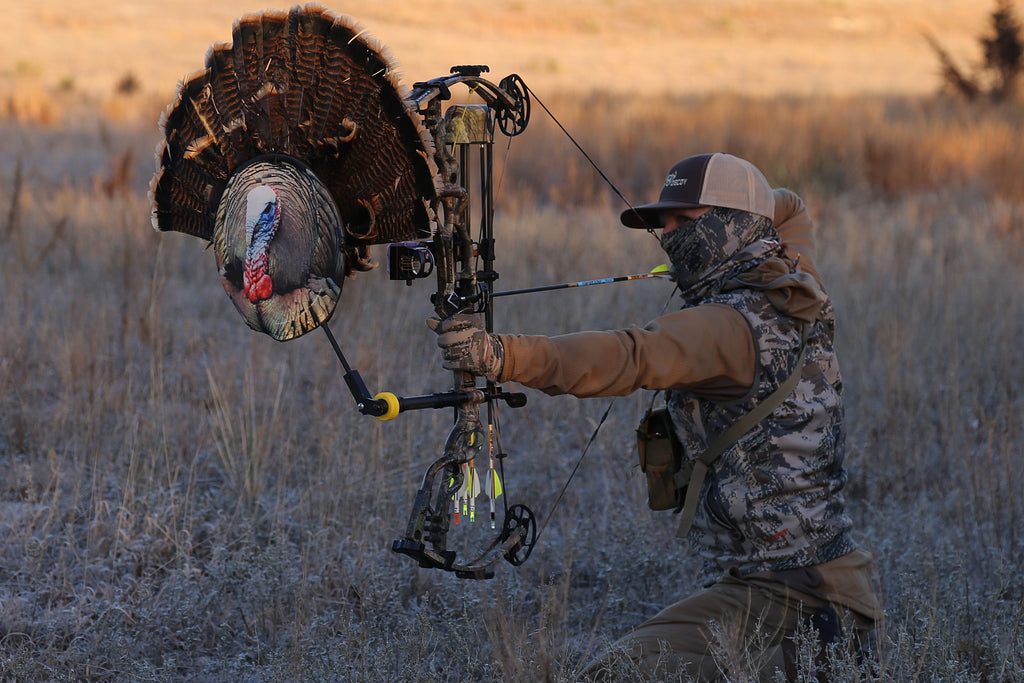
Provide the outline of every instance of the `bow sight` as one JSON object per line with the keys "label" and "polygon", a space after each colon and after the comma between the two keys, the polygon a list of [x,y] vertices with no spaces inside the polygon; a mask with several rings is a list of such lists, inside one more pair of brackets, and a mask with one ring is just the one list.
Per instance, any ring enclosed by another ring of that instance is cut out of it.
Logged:
{"label": "bow sight", "polygon": [[[438,169],[439,189],[431,207],[438,227],[429,241],[389,244],[388,267],[390,279],[407,281],[436,274],[437,290],[430,298],[438,317],[469,312],[482,315],[486,330],[493,330],[492,286],[498,275],[494,268],[495,244],[493,233],[493,147],[496,127],[509,138],[521,134],[527,126],[530,113],[528,90],[518,75],[510,75],[496,85],[481,76],[490,69],[485,66],[455,66],[450,75],[416,83],[406,100],[417,110],[434,141],[434,161]],[[460,561],[447,542],[455,500],[477,457],[485,457],[500,473],[506,455],[502,449],[497,404],[502,401],[515,408],[526,404],[525,394],[505,392],[489,381],[481,388],[472,374],[455,371],[453,390],[424,396],[400,397],[386,392],[371,398],[358,372],[349,367],[328,326],[323,326],[346,371],[344,378],[362,413],[389,420],[406,410],[454,407],[456,420],[447,438],[442,456],[428,467],[416,496],[404,536],[393,543],[393,551],[413,557],[422,567],[450,571],[462,578],[480,579],[493,577],[491,566],[502,557],[516,566],[527,560],[538,538],[535,516],[526,505],[504,505],[504,520],[499,536],[470,561]],[[465,84],[484,104],[452,104],[442,111],[442,104],[452,98],[451,87]],[[486,424],[481,420],[480,404],[487,404]],[[472,237],[474,218],[478,237]]]}
{"label": "bow sight", "polygon": [[411,285],[411,280],[428,277],[433,271],[434,259],[427,243],[419,242],[399,242],[388,245],[387,262],[389,278],[393,280],[402,280]]}

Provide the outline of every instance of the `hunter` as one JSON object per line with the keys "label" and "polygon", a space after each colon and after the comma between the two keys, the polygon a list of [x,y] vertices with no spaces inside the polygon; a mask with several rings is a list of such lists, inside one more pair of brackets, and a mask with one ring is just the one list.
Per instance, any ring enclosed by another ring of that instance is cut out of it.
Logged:
{"label": "hunter", "polygon": [[446,367],[535,388],[551,395],[570,394],[579,397],[622,396],[641,389],[663,390],[685,480],[681,482],[681,531],[703,562],[703,590],[663,609],[624,637],[584,673],[594,679],[608,673],[613,656],[625,654],[648,676],[687,675],[701,681],[730,678],[716,654],[716,636],[732,628],[747,647],[759,643],[760,676],[770,681],[778,669],[795,676],[795,636],[799,629],[814,628],[822,644],[842,639],[866,654],[883,613],[872,579],[873,556],[855,543],[843,499],[845,436],[841,378],[833,344],[835,315],[815,263],[814,225],[801,198],[787,189],[773,189],[757,167],[735,156],[719,153],[687,157],[669,171],[657,202],[624,211],[619,219],[628,228],[657,230],[684,306],[641,327],[550,336],[489,334],[474,315],[431,320]]}

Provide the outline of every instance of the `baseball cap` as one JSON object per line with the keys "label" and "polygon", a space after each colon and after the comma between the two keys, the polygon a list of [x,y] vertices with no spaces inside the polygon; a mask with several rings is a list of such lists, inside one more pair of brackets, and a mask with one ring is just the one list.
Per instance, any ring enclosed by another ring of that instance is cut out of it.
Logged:
{"label": "baseball cap", "polygon": [[662,227],[658,212],[667,209],[712,206],[742,210],[772,219],[774,215],[774,196],[771,186],[759,169],[746,160],[724,153],[714,153],[691,156],[677,163],[668,173],[658,201],[626,210],[620,215],[620,220],[625,227],[645,229]]}

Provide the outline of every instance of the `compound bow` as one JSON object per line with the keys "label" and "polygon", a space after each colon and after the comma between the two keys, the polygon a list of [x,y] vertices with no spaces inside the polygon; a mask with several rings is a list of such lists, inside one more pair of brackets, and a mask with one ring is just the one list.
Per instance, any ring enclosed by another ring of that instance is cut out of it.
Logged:
{"label": "compound bow", "polygon": [[[430,299],[439,318],[467,312],[483,315],[485,329],[493,331],[492,287],[499,274],[494,270],[495,242],[493,231],[493,152],[495,124],[509,138],[523,133],[530,119],[530,99],[524,81],[513,73],[496,85],[482,77],[488,66],[453,66],[450,75],[415,84],[407,100],[417,109],[434,141],[435,159],[440,175],[440,188],[433,208],[438,228],[430,241],[394,243],[388,246],[388,268],[391,279],[408,281],[436,273],[437,289]],[[387,421],[406,410],[453,407],[456,415],[441,456],[428,467],[416,496],[404,535],[393,542],[392,550],[413,557],[423,567],[454,572],[460,578],[483,579],[493,577],[492,565],[502,558],[517,566],[528,558],[539,536],[535,514],[525,505],[505,505],[504,523],[496,539],[474,558],[463,562],[448,545],[453,503],[464,482],[467,467],[487,445],[500,465],[503,458],[498,403],[520,408],[527,402],[524,394],[503,391],[490,380],[481,388],[473,374],[455,371],[452,391],[404,398],[385,392],[371,398],[358,372],[349,366],[327,326],[323,326],[345,370],[344,379],[361,412]],[[484,104],[451,105],[442,113],[442,104],[451,98],[451,87],[464,83]],[[478,150],[479,210],[470,211],[473,147]],[[473,240],[471,219],[478,216],[479,238]],[[481,417],[481,404],[487,404],[486,426]]]}

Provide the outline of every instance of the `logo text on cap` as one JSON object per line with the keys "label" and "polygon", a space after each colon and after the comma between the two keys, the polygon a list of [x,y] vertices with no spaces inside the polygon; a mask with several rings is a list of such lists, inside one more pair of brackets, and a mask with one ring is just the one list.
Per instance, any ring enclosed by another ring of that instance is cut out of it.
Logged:
{"label": "logo text on cap", "polygon": [[684,177],[680,178],[673,172],[667,176],[664,186],[669,187],[682,186],[687,184],[688,178]]}

